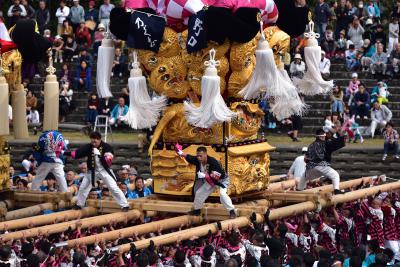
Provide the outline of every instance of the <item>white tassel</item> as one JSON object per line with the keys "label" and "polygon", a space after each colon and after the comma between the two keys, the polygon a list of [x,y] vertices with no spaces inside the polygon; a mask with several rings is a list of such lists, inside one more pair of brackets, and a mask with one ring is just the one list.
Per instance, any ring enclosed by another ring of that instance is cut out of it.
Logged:
{"label": "white tassel", "polygon": [[104,38],[98,51],[97,70],[96,81],[97,91],[100,98],[108,98],[113,96],[110,89],[110,78],[112,69],[112,65],[114,58],[115,53],[115,49],[113,45],[113,41],[110,39]]}
{"label": "white tassel", "polygon": [[220,93],[220,77],[218,76],[216,67],[220,62],[215,60],[215,49],[210,49],[210,60],[205,62],[207,68],[201,82],[202,99],[199,107],[190,102],[184,101],[185,113],[188,123],[194,126],[202,128],[210,128],[213,124],[231,120],[231,118],[235,117],[236,113],[232,112],[226,105],[225,102]]}
{"label": "white tassel", "polygon": [[282,120],[289,117],[293,115],[297,115],[302,116],[308,108],[301,99],[298,94],[295,87],[292,83],[286,71],[284,70],[279,70],[278,73],[280,83],[284,86],[287,90],[279,92],[280,94],[272,98],[274,101],[273,107],[271,109],[272,112],[278,120]]}
{"label": "white tassel", "polygon": [[261,23],[261,37],[257,47],[256,54],[256,65],[251,77],[247,84],[239,93],[244,99],[248,100],[252,99],[257,98],[264,92],[268,90],[268,95],[276,95],[280,89],[279,87],[277,75],[277,68],[275,64],[273,52],[265,38],[264,33],[262,29],[262,21]]}
{"label": "white tassel", "polygon": [[308,39],[307,46],[304,50],[306,64],[307,66],[307,71],[302,79],[296,78],[298,77],[293,78],[293,82],[297,87],[300,92],[306,95],[311,95],[326,94],[330,93],[334,86],[333,81],[325,81],[322,77],[320,71],[319,66],[321,59],[321,48],[318,44],[316,39],[320,36],[314,32],[314,23],[311,21],[309,25],[310,32],[304,34]]}
{"label": "white tassel", "polygon": [[159,97],[151,99],[148,93],[146,81],[145,77],[143,76],[140,68],[140,64],[137,59],[137,55],[135,50],[134,55],[134,61],[132,65],[131,76],[128,80],[128,84],[130,99],[129,109],[127,114],[121,118],[125,121],[133,128],[136,129],[143,129],[150,128],[156,125],[160,115],[162,111],[165,107],[167,103],[167,98],[163,95]]}

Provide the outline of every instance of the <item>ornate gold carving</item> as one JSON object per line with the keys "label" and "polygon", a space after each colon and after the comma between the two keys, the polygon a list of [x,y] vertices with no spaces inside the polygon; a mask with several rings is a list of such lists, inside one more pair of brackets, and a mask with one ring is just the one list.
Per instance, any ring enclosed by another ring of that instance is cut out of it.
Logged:
{"label": "ornate gold carving", "polygon": [[232,142],[244,141],[254,139],[258,138],[257,137],[258,130],[261,125],[263,116],[264,116],[264,112],[259,108],[257,104],[254,104],[243,101],[244,102],[236,102],[231,105],[231,109],[237,112],[238,116],[232,119],[231,124],[230,123],[231,129],[229,139]]}
{"label": "ornate gold carving", "polygon": [[281,59],[281,58],[285,56],[285,54],[289,52],[290,46],[290,37],[288,34],[281,30],[276,26],[270,26],[272,27],[267,27],[264,31],[266,39],[269,43],[269,46],[273,49],[275,62],[278,67],[279,68],[283,68],[283,63]]}
{"label": "ornate gold carving", "polygon": [[9,51],[1,54],[2,62],[1,62],[4,75],[9,85],[12,90],[16,90],[16,85],[22,84],[21,83],[21,75],[22,57],[19,51],[17,50],[11,50]]}
{"label": "ornate gold carving", "polygon": [[245,85],[246,85],[250,78],[255,66],[256,60],[254,54],[251,58],[250,62],[247,67],[240,71],[233,71],[230,76],[229,78],[228,85],[228,92],[230,97],[241,98],[238,94],[239,91],[242,90]]}

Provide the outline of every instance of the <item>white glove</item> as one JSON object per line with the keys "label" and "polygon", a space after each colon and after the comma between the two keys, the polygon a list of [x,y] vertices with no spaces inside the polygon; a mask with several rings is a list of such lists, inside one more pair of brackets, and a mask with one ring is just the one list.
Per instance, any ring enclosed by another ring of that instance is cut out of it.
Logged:
{"label": "white glove", "polygon": [[179,156],[181,156],[185,153],[181,150],[180,150],[177,152]]}
{"label": "white glove", "polygon": [[100,151],[96,148],[93,148],[93,154],[96,155],[101,155]]}
{"label": "white glove", "polygon": [[384,119],[382,122],[383,125],[386,125],[387,123]]}
{"label": "white glove", "polygon": [[205,173],[204,173],[200,171],[197,173],[198,178],[200,179],[204,179],[206,177]]}
{"label": "white glove", "polygon": [[70,140],[65,139],[64,142],[65,146],[68,146],[70,142],[68,141]]}

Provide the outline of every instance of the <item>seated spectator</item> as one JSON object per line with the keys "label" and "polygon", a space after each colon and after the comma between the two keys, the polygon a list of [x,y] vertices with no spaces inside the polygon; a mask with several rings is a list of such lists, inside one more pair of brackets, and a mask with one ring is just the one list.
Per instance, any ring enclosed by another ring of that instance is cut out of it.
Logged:
{"label": "seated spectator", "polygon": [[56,64],[59,60],[60,63],[63,63],[63,52],[64,42],[61,36],[59,35],[57,35],[54,40],[53,42],[52,49],[53,49],[54,61]]}
{"label": "seated spectator", "polygon": [[64,45],[63,54],[65,63],[66,62],[72,62],[72,59],[75,53],[75,51],[77,47],[77,45],[73,37],[72,36],[68,36],[66,41]]}
{"label": "seated spectator", "polygon": [[351,40],[355,47],[357,49],[361,48],[363,44],[363,37],[364,29],[361,25],[359,19],[356,17],[355,17],[349,27],[348,33],[347,34],[350,40]]}
{"label": "seated spectator", "polygon": [[379,104],[378,102],[373,102],[373,107],[371,111],[371,138],[374,138],[375,133],[376,129],[382,130],[386,125],[392,118],[392,113],[390,109],[384,105]]}
{"label": "seated spectator", "polygon": [[[377,86],[373,87],[372,91],[371,92],[371,103],[376,102],[376,101],[379,102],[378,100],[380,96],[380,93],[382,93],[382,95],[385,95],[387,90],[387,85],[386,83],[382,81],[378,81]],[[384,102],[382,101],[383,102],[379,104],[381,104]]]}
{"label": "seated spectator", "polygon": [[28,190],[28,181],[26,179],[19,177],[17,177],[16,180],[16,190]]}
{"label": "seated spectator", "polygon": [[84,45],[88,48],[91,47],[92,40],[91,37],[90,30],[85,26],[85,22],[83,21],[81,21],[81,22],[77,28],[75,33],[76,41],[79,45]]}
{"label": "seated spectator", "polygon": [[346,34],[345,30],[341,30],[339,34],[339,38],[337,41],[336,53],[335,57],[338,59],[344,59],[345,57],[345,52],[347,48],[347,43]]}
{"label": "seated spectator", "polygon": [[61,31],[61,35],[65,41],[68,37],[73,37],[74,33],[73,32],[73,28],[70,24],[70,22],[66,19],[65,19],[62,24]]}
{"label": "seated spectator", "polygon": [[88,199],[92,199],[94,200],[96,199],[100,199],[98,191],[96,188],[92,188],[89,193]]}
{"label": "seated spectator", "polygon": [[383,25],[379,24],[376,26],[376,30],[373,34],[372,37],[372,41],[375,45],[378,42],[382,44],[383,46],[383,50],[387,49],[386,48],[387,37],[385,31],[384,33],[384,29]]}
{"label": "seated spectator", "polygon": [[96,93],[92,93],[89,98],[88,101],[87,107],[86,116],[85,120],[87,124],[92,125],[94,125],[96,118],[98,114],[99,101]]}
{"label": "seated spectator", "polygon": [[357,59],[357,54],[355,48],[356,47],[352,44],[350,44],[348,49],[347,49],[345,53],[346,61],[346,67],[347,71],[353,71],[357,69],[359,65],[359,63]]}
{"label": "seated spectator", "polygon": [[337,113],[342,115],[344,112],[344,111],[343,92],[340,86],[341,85],[335,85],[335,86],[332,93],[330,97],[331,99],[331,112],[333,113]]}
{"label": "seated spectator", "polygon": [[303,78],[303,77],[305,73],[305,64],[303,60],[302,62],[302,58],[300,54],[295,54],[294,59],[290,66],[290,71],[291,77],[296,77],[300,79]]}
{"label": "seated spectator", "polygon": [[400,43],[396,44],[395,48],[390,54],[389,60],[388,65],[389,63],[390,73],[391,77],[397,76],[399,74],[400,58]]}
{"label": "seated spectator", "polygon": [[39,113],[36,108],[36,107],[30,109],[28,114],[27,117],[27,122],[30,124],[39,124],[40,122],[40,118]]}
{"label": "seated spectator", "polygon": [[127,199],[133,199],[132,193],[127,184],[122,182],[122,181],[118,183],[118,185],[121,190]]}
{"label": "seated spectator", "polygon": [[109,98],[101,98],[100,100],[99,111],[99,115],[110,116],[111,116],[111,110],[112,106],[111,101]]}
{"label": "seated spectator", "polygon": [[109,120],[110,124],[111,125],[115,125],[115,127],[118,127],[120,125],[125,124],[125,122],[123,121],[121,121],[121,117],[126,115],[128,111],[128,107],[125,103],[125,102],[124,98],[120,97],[118,100],[118,104],[116,105],[115,106],[111,112],[111,116]]}
{"label": "seated spectator", "polygon": [[56,192],[58,191],[58,187],[56,183],[56,179],[54,175],[51,173],[49,173],[45,179],[46,185],[44,185],[40,186],[40,190],[43,192]]}
{"label": "seated spectator", "polygon": [[70,69],[69,64],[65,63],[64,63],[60,72],[59,79],[59,81],[61,85],[67,83],[72,83],[72,79],[73,75],[71,70]]}
{"label": "seated spectator", "polygon": [[118,172],[119,180],[126,182],[128,180],[129,182],[129,177],[128,179],[129,175],[128,168],[123,168]]}
{"label": "seated spectator", "polygon": [[369,39],[365,39],[364,42],[362,49],[363,47],[363,53],[361,58],[361,62],[362,72],[368,72],[370,71],[371,59],[374,54],[375,54],[376,50],[375,45],[372,45]]}
{"label": "seated spectator", "polygon": [[68,171],[65,176],[67,184],[68,190],[74,194],[76,194],[78,190],[80,181],[76,179],[76,176],[74,171]]}
{"label": "seated spectator", "polygon": [[86,162],[81,162],[83,163],[80,163],[78,167],[79,167],[79,173],[77,175],[78,179],[81,180],[82,180],[85,175],[87,172],[88,171],[87,164]]}
{"label": "seated spectator", "polygon": [[86,47],[81,46],[79,49],[78,62],[86,61],[89,67],[92,67],[93,65],[93,58],[91,54],[88,51]]}
{"label": "seated spectator", "polygon": [[367,92],[364,84],[360,84],[358,90],[355,94],[352,103],[353,114],[355,114],[357,119],[363,118],[364,119],[368,119],[368,112],[370,108],[370,96],[368,92]]}
{"label": "seated spectator", "polygon": [[126,56],[122,54],[122,52],[120,48],[116,48],[115,51],[115,56],[113,64],[112,72],[112,76],[119,77],[121,77],[126,74],[127,70],[127,58]]}
{"label": "seated spectator", "polygon": [[33,92],[29,90],[27,91],[26,100],[26,105],[27,111],[31,110],[33,108],[37,109],[37,99],[33,93],[31,93]]}
{"label": "seated spectator", "polygon": [[331,26],[327,26],[324,36],[321,43],[321,48],[326,52],[326,56],[328,59],[332,58],[335,54],[337,45],[335,40],[333,30]]}
{"label": "seated spectator", "polygon": [[83,60],[78,67],[76,72],[76,76],[74,79],[74,88],[75,90],[79,90],[84,89],[89,92],[92,90],[91,70],[91,66],[90,68],[85,60]]}
{"label": "seated spectator", "polygon": [[393,124],[389,121],[386,125],[385,130],[383,133],[384,141],[384,153],[382,159],[384,162],[386,159],[390,149],[392,149],[396,159],[400,159],[399,152],[399,145],[398,143],[399,139],[399,135],[397,131],[393,128]]}
{"label": "seated spectator", "polygon": [[97,56],[98,52],[98,48],[100,47],[101,43],[105,36],[105,25],[100,23],[97,28],[97,31],[95,31],[94,35],[93,52],[94,56]]}
{"label": "seated spectator", "polygon": [[387,67],[387,63],[388,59],[386,54],[383,51],[383,46],[382,44],[378,44],[376,53],[372,56],[371,61],[371,72],[374,76],[376,73],[380,73],[384,75],[385,75]]}
{"label": "seated spectator", "polygon": [[60,118],[60,122],[64,122],[67,115],[68,114],[74,109],[74,106],[72,102],[73,90],[69,87],[69,83],[63,83],[65,84],[61,85],[59,99],[59,108]]}
{"label": "seated spectator", "polygon": [[331,63],[329,59],[325,57],[325,51],[322,51],[321,54],[321,59],[319,67],[321,74],[324,79],[328,79],[330,75],[330,69]]}
{"label": "seated spectator", "polygon": [[131,198],[134,199],[148,196],[152,194],[150,190],[144,185],[144,180],[142,177],[138,176],[135,180],[135,190],[132,191]]}
{"label": "seated spectator", "polygon": [[351,103],[353,98],[355,94],[358,90],[359,86],[361,82],[358,79],[358,75],[357,73],[353,73],[352,75],[352,79],[349,83],[348,87],[346,88],[346,92],[345,97],[346,95],[346,100],[348,100],[348,105],[351,106]]}

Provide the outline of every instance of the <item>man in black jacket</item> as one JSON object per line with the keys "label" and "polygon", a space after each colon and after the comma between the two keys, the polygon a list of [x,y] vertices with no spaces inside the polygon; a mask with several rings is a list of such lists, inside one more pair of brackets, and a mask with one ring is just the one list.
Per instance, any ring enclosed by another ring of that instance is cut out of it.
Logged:
{"label": "man in black jacket", "polygon": [[345,138],[341,134],[342,131],[335,133],[339,135],[337,138],[333,137],[327,140],[327,136],[323,129],[318,129],[316,132],[316,140],[309,146],[305,157],[306,165],[306,170],[304,174],[301,178],[297,187],[298,190],[304,190],[305,187],[308,180],[316,179],[323,176],[331,180],[334,190],[334,194],[339,194],[342,192],[339,190],[340,178],[339,173],[330,166],[331,158],[331,154],[335,151],[345,146]]}
{"label": "man in black jacket", "polygon": [[113,155],[113,150],[111,146],[101,140],[101,134],[97,132],[92,132],[90,135],[91,142],[88,144],[70,153],[73,159],[77,159],[87,157],[87,164],[89,172],[85,176],[79,188],[77,196],[77,203],[74,207],[74,209],[80,209],[84,206],[89,193],[93,186],[95,186],[96,178],[101,179],[108,188],[114,198],[118,203],[123,211],[129,211],[129,205],[126,198],[123,193],[117,185],[115,176],[111,168]]}
{"label": "man in black jacket", "polygon": [[201,209],[209,195],[214,191],[216,185],[219,187],[220,197],[220,201],[229,212],[232,219],[236,217],[235,209],[229,196],[227,193],[229,186],[229,176],[226,174],[218,160],[212,157],[207,155],[207,151],[206,147],[201,146],[197,148],[196,156],[185,154],[182,150],[181,146],[176,145],[177,152],[180,156],[185,158],[187,162],[196,166],[196,175],[194,187],[194,192],[195,196],[194,203],[194,210],[189,213],[192,215],[200,216]]}

